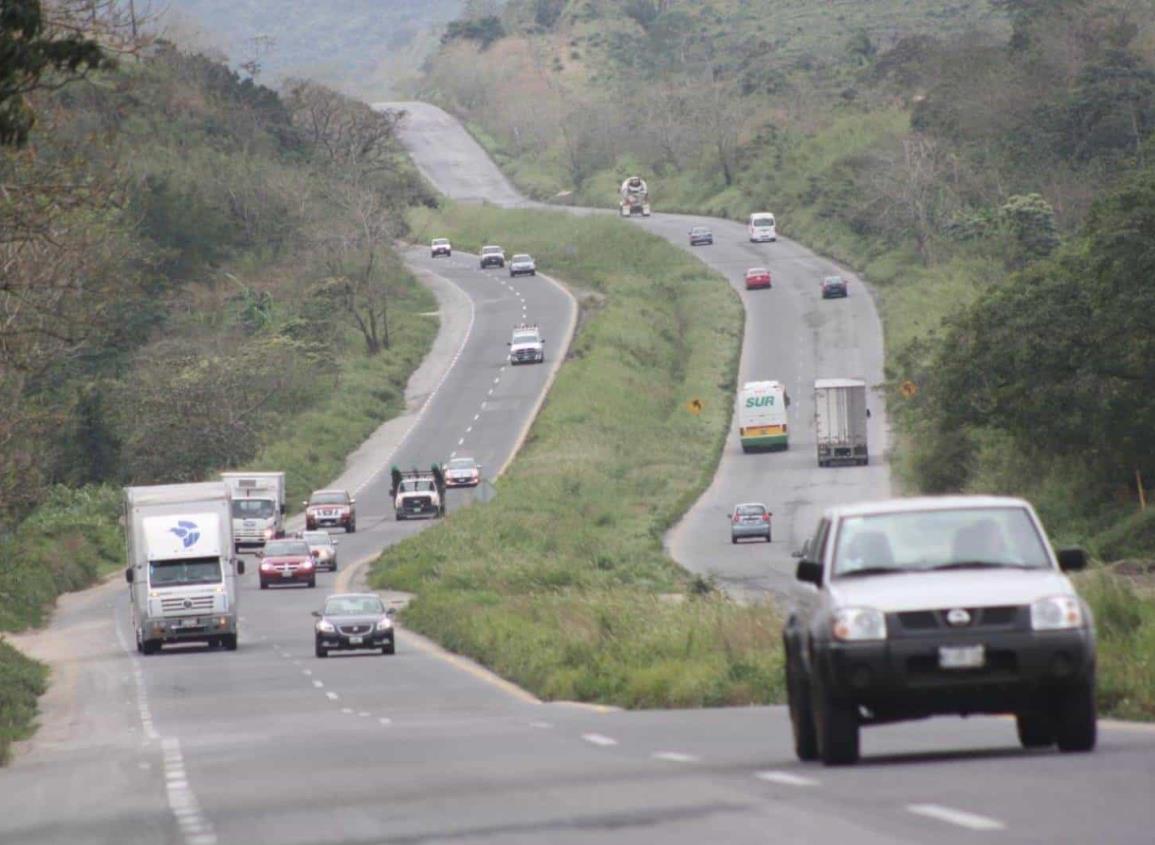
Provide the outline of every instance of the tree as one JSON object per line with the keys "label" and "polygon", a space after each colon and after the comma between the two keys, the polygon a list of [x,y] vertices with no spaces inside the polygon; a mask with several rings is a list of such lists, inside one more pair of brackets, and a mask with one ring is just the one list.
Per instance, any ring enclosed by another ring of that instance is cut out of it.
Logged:
{"label": "tree", "polygon": [[403,272],[396,260],[379,269],[375,252],[370,251],[365,258],[363,267],[358,269],[351,266],[349,261],[332,263],[329,275],[314,287],[313,296],[351,319],[363,338],[367,354],[371,356],[390,348],[390,301],[394,292],[396,275]]}
{"label": "tree", "polygon": [[0,7],[0,146],[24,146],[35,123],[35,113],[27,96],[38,90],[57,87],[81,77],[90,70],[109,66],[111,61],[97,41],[82,33],[53,31],[40,0],[5,0]]}

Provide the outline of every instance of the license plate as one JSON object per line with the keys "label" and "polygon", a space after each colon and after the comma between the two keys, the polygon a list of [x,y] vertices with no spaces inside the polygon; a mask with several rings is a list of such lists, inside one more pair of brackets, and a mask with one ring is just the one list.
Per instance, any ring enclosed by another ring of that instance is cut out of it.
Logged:
{"label": "license plate", "polygon": [[985,664],[985,649],[983,645],[975,645],[971,646],[943,646],[939,648],[939,667],[948,670],[982,668]]}
{"label": "license plate", "polygon": [[199,627],[199,619],[195,618],[187,618],[180,621],[179,625],[183,628],[192,628]]}
{"label": "license plate", "polygon": [[348,638],[351,645],[357,645],[362,644],[364,638],[360,636],[352,636]]}
{"label": "license plate", "polygon": [[285,570],[287,571],[281,571],[281,576],[284,578],[288,578],[292,576],[293,572]]}

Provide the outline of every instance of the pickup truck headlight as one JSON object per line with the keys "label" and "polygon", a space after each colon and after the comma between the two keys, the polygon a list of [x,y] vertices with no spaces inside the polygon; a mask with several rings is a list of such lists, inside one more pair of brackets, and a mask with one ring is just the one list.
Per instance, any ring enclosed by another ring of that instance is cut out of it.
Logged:
{"label": "pickup truck headlight", "polygon": [[318,632],[325,633],[335,633],[335,626],[326,620],[322,620],[317,623],[316,628]]}
{"label": "pickup truck headlight", "polygon": [[832,621],[832,632],[835,639],[842,641],[866,641],[885,640],[887,636],[885,615],[879,610],[872,608],[844,608],[836,612]]}
{"label": "pickup truck headlight", "polygon": [[387,618],[378,622],[376,627],[377,631],[382,632],[390,630],[393,626],[393,622]]}
{"label": "pickup truck headlight", "polygon": [[1059,630],[1084,627],[1084,616],[1079,602],[1074,596],[1052,596],[1035,601],[1031,606],[1031,626],[1033,630]]}

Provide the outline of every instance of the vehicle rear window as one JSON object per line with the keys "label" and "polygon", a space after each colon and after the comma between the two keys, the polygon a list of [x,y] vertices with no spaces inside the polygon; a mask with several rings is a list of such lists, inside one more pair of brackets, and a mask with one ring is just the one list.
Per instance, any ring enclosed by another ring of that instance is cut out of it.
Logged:
{"label": "vehicle rear window", "polygon": [[307,543],[303,541],[268,541],[265,546],[265,554],[268,556],[281,556],[302,555],[306,556],[310,554]]}
{"label": "vehicle rear window", "polygon": [[763,505],[741,505],[737,507],[736,512],[740,515],[762,515],[767,511]]}

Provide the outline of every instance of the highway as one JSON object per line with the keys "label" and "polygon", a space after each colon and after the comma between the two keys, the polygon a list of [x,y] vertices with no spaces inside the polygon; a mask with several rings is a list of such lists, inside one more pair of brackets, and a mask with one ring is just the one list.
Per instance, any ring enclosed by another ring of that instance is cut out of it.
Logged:
{"label": "highway", "polygon": [[[1,843],[172,843],[178,845],[273,843],[764,843],[768,841],[884,843],[1057,842],[1149,843],[1155,826],[1155,727],[1104,723],[1098,751],[1087,756],[1021,751],[1008,719],[937,720],[865,730],[861,765],[835,770],[795,762],[784,707],[626,713],[566,703],[543,703],[402,629],[396,655],[313,657],[311,616],[325,593],[350,581],[350,564],[429,524],[392,522],[384,475],[390,463],[425,465],[455,452],[474,455],[492,472],[515,449],[548,381],[558,346],[547,346],[547,367],[503,367],[510,324],[525,318],[539,323],[549,340],[564,338],[573,319],[572,300],[542,277],[511,281],[500,273],[482,273],[468,254],[433,262],[422,249],[406,256],[440,296],[443,328],[430,361],[410,382],[414,410],[357,451],[340,483],[358,490],[359,533],[341,539],[342,571],[320,576],[318,587],[259,591],[252,568],[242,581],[242,645],[236,653],[179,648],[145,659],[131,649],[123,581],[64,597],[49,629],[17,640],[30,652],[52,662],[55,683],[43,703],[43,728],[0,773]],[[439,118],[443,134],[425,138],[420,166],[435,185],[453,194],[455,173],[477,194],[507,182],[454,122]],[[781,347],[752,347],[776,356],[811,342],[805,315],[820,305],[857,307],[866,297],[855,287],[847,302],[810,303],[804,281],[822,259],[799,253],[797,279],[769,292],[804,316]],[[870,495],[887,490],[885,466],[811,476],[831,495]],[[715,532],[699,549],[729,550],[724,527],[694,530],[690,517],[679,533]],[[798,521],[828,495],[817,487],[781,493],[808,499],[796,507]],[[659,215],[647,224],[680,240],[686,221]],[[726,237],[712,257],[746,261],[745,247]],[[780,379],[808,378],[808,367],[774,360]],[[736,585],[759,586],[735,567],[722,572]],[[780,459],[808,457],[801,441]],[[802,248],[779,242],[780,259]],[[868,349],[860,374],[871,375]],[[415,119],[405,139],[423,131]],[[886,422],[875,404],[874,426]]]}

